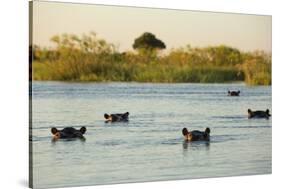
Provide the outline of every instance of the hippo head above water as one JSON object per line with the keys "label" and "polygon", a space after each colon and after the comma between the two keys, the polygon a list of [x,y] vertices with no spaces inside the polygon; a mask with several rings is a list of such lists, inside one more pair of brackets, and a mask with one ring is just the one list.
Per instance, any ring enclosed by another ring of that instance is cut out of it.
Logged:
{"label": "hippo head above water", "polygon": [[239,96],[240,92],[239,90],[237,91],[228,91],[228,96]]}
{"label": "hippo head above water", "polygon": [[129,117],[129,112],[125,112],[127,113],[110,114],[111,115],[107,114],[104,114],[104,118],[106,119],[106,122],[117,122],[128,121]]}
{"label": "hippo head above water", "polygon": [[190,132],[185,128],[182,129],[182,134],[183,134],[186,141],[209,141],[210,139],[210,129],[208,128],[205,129],[205,131],[201,131],[195,130]]}
{"label": "hippo head above water", "polygon": [[248,116],[249,120],[251,118],[264,118],[269,119],[269,118],[271,115],[268,108],[267,110],[266,108],[266,111],[260,111],[262,110],[254,111],[250,110],[252,109],[248,109]]}
{"label": "hippo head above water", "polygon": [[74,129],[76,128],[68,127],[67,127],[61,130],[57,130],[59,129],[53,127],[51,130],[51,132],[53,135],[53,140],[64,139],[71,139],[76,138],[85,139],[83,135],[86,131],[86,127],[81,127],[80,130]]}

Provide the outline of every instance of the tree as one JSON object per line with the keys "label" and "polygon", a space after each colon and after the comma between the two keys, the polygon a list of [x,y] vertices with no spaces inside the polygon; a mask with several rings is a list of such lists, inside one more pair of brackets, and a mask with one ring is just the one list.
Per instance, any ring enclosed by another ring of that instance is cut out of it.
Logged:
{"label": "tree", "polygon": [[156,38],[154,34],[147,32],[145,32],[139,37],[135,39],[133,46],[133,48],[137,50],[139,54],[141,59],[145,62],[149,62],[155,60],[157,57],[157,51],[166,48],[165,43],[160,40]]}
{"label": "tree", "polygon": [[150,50],[161,49],[165,49],[166,47],[164,43],[160,40],[156,38],[154,34],[147,32],[145,32],[139,37],[135,39],[133,46],[134,49],[143,49]]}

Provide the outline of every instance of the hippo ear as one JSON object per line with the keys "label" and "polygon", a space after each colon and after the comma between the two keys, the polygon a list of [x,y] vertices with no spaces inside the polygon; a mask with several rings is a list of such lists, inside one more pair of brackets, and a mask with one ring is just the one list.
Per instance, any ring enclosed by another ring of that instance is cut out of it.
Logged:
{"label": "hippo ear", "polygon": [[266,113],[269,114],[269,109],[266,109]]}
{"label": "hippo ear", "polygon": [[51,128],[51,132],[54,136],[58,131],[57,128],[53,128],[55,127]]}
{"label": "hippo ear", "polygon": [[188,130],[185,128],[182,129],[182,133],[185,137],[188,133]]}
{"label": "hippo ear", "polygon": [[83,135],[86,131],[86,126],[85,128],[84,126],[80,128],[80,131]]}
{"label": "hippo ear", "polygon": [[206,133],[210,134],[210,128],[207,127],[205,130],[205,134]]}
{"label": "hippo ear", "polygon": [[124,113],[128,116],[129,114],[129,112]]}
{"label": "hippo ear", "polygon": [[251,113],[252,112],[251,109],[248,109],[248,113]]}
{"label": "hippo ear", "polygon": [[109,115],[108,114],[104,114],[104,118],[107,119],[109,118]]}

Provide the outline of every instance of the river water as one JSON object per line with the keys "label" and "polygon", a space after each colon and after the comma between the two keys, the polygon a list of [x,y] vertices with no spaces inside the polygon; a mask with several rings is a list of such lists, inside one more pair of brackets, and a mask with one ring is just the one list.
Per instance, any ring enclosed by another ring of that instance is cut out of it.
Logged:
{"label": "river water", "polygon": [[[271,86],[248,87],[244,83],[226,84],[175,84],[141,83],[82,83],[60,82],[33,82],[32,89],[32,117],[33,183],[35,188],[93,185],[120,183],[168,180],[261,174],[270,174],[272,170],[272,124],[271,119],[247,119],[247,109],[258,110],[272,110]],[[52,142],[51,127],[74,127],[78,129],[82,126],[86,126],[85,141],[77,140]],[[184,142],[181,131],[183,127],[193,130],[204,130],[208,126],[211,130],[211,137],[210,142]],[[103,113],[121,113],[130,112],[129,123],[104,123]],[[227,96],[227,90],[241,90],[240,97],[233,97]]]}

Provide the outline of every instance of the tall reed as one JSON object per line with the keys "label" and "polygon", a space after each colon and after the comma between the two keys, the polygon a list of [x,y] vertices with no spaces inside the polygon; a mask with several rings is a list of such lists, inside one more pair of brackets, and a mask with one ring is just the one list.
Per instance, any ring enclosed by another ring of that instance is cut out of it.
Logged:
{"label": "tall reed", "polygon": [[49,80],[72,81],[126,81],[149,82],[187,82],[210,83],[217,83],[243,81],[250,85],[271,85],[271,56],[264,52],[241,52],[237,49],[223,45],[203,48],[193,48],[189,45],[181,48],[173,49],[168,53],[161,56],[155,55],[151,56],[146,53],[126,52],[120,53],[114,45],[102,39],[98,38],[95,33],[89,33],[91,34],[80,36],[64,34],[60,36],[54,36],[51,40],[56,44],[56,48],[52,49],[41,48],[35,45],[33,49],[33,80]]}

